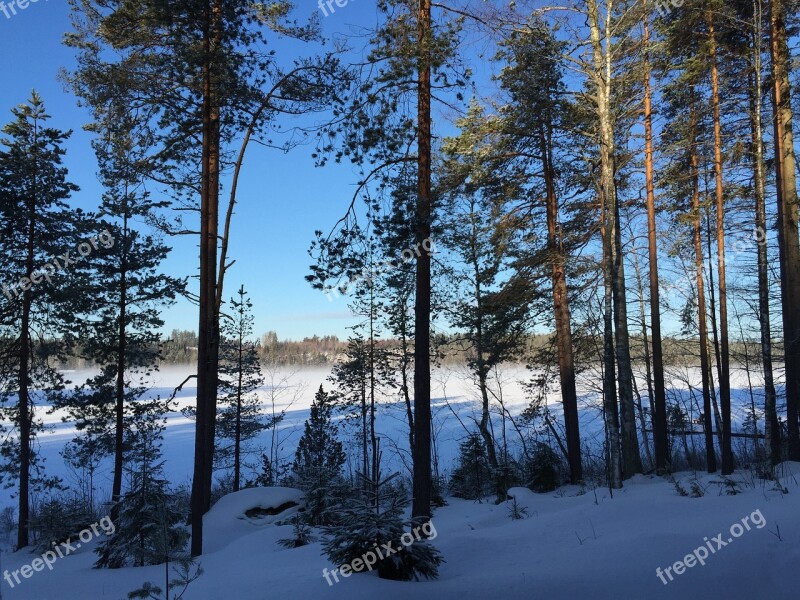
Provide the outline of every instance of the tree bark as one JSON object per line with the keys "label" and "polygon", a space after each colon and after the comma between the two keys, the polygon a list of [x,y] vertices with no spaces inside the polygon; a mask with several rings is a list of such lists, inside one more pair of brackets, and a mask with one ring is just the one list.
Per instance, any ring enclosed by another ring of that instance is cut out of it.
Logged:
{"label": "tree bark", "polygon": [[723,475],[730,475],[734,469],[731,440],[731,403],[730,380],[730,364],[728,326],[725,252],[724,211],[724,195],[720,107],[716,39],[713,16],[711,11],[706,11],[706,20],[709,30],[709,49],[711,64],[711,96],[713,116],[716,225],[719,317],[720,367],[719,387],[720,391],[720,406],[723,425],[721,454],[722,460],[721,470]]}
{"label": "tree bark", "polygon": [[627,313],[627,296],[624,263],[624,256],[622,251],[619,202],[616,201],[616,208],[614,246],[615,250],[613,267],[613,289],[616,353],[619,388],[620,422],[623,470],[623,477],[627,479],[638,473],[642,473],[643,469],[636,426],[633,380]]}
{"label": "tree bark", "polygon": [[558,223],[558,199],[555,186],[555,172],[549,133],[543,123],[540,128],[540,145],[546,193],[546,204],[548,235],[548,251],[552,267],[552,288],[560,385],[564,415],[568,463],[570,471],[570,482],[577,485],[583,478],[581,456],[579,419],[577,399],[574,357],[572,341],[571,319],[566,278],[566,258]]}
{"label": "tree bark", "polygon": [[128,209],[126,196],[123,212],[123,238],[121,244],[119,317],[118,332],[117,364],[115,398],[115,431],[114,468],[112,488],[112,508],[111,513],[112,521],[116,521],[119,512],[119,503],[122,497],[122,483],[124,459],[123,455],[124,445],[124,418],[125,384],[124,377],[126,365],[127,339],[127,268]]}
{"label": "tree bark", "polygon": [[752,155],[754,174],[755,216],[755,231],[757,238],[757,258],[758,272],[760,343],[764,382],[764,402],[766,447],[771,465],[780,463],[780,431],[777,415],[776,396],[773,373],[769,296],[766,205],[763,133],[761,102],[763,92],[762,83],[762,63],[761,59],[762,43],[762,11],[761,0],[754,0],[753,59],[753,85],[751,89],[750,104],[752,139]]}
{"label": "tree bark", "polygon": [[220,139],[220,109],[216,86],[215,55],[218,50],[221,14],[220,0],[207,0],[205,4],[202,78],[203,82],[202,115],[202,150],[200,259],[197,401],[195,452],[191,505],[191,521],[192,531],[191,554],[196,557],[202,553],[203,515],[210,509],[216,413],[219,327],[216,286],[218,227]]}
{"label": "tree bark", "polygon": [[[432,481],[431,464],[430,314],[431,304],[431,258],[428,252],[420,252],[416,262],[416,273],[414,371],[414,410],[415,444],[413,454],[413,490],[412,517],[428,520],[431,515]],[[431,35],[432,28],[431,11],[431,0],[420,0],[417,19],[419,52],[418,59],[418,191],[416,209],[416,242],[421,248],[424,240],[429,239],[431,232]]]}
{"label": "tree bark", "polygon": [[596,103],[599,130],[600,170],[599,194],[601,202],[601,222],[603,253],[604,305],[604,378],[603,395],[608,453],[609,486],[613,489],[622,487],[622,472],[620,456],[619,417],[616,394],[614,334],[614,316],[618,295],[614,293],[617,258],[616,227],[616,194],[614,178],[614,142],[609,103],[610,87],[610,58],[603,48],[601,38],[600,18],[597,0],[587,0],[587,12],[592,50],[593,71],[590,75],[595,85]]}
{"label": "tree bark", "polygon": [[778,209],[778,239],[780,254],[782,313],[784,336],[784,357],[785,365],[788,442],[788,460],[800,461],[800,426],[797,421],[800,410],[800,242],[798,238],[798,200],[796,180],[789,73],[789,55],[786,30],[786,9],[785,0],[773,0],[771,5],[770,24],[770,49],[773,81],[772,100],[774,115],[775,162]]}
{"label": "tree bark", "polygon": [[651,338],[652,348],[654,399],[653,430],[656,470],[662,472],[669,470],[670,462],[667,422],[660,312],[660,302],[658,272],[658,253],[657,246],[653,167],[652,118],[651,103],[649,49],[649,14],[645,3],[644,32],[644,116],[645,138],[645,170],[648,235]]}
{"label": "tree bark", "polygon": [[711,368],[708,347],[708,333],[704,278],[704,260],[701,233],[700,193],[699,188],[699,166],[697,148],[697,115],[693,100],[690,109],[690,128],[689,147],[691,159],[693,232],[695,256],[695,268],[697,295],[697,308],[699,335],[704,421],[704,429],[707,469],[710,474],[717,471],[713,434],[711,392]]}
{"label": "tree bark", "polygon": [[[32,343],[30,333],[30,323],[32,303],[32,292],[29,285],[22,294],[22,311],[19,350],[18,392],[19,444],[19,486],[18,511],[17,550],[26,547],[29,543],[31,443],[32,423],[33,417],[30,400],[30,359],[32,355]],[[31,157],[32,182],[28,200],[26,243],[25,276],[29,281],[34,270],[36,231],[36,208],[38,176],[36,156]],[[38,136],[38,122],[34,126],[34,138],[32,146],[36,148]]]}

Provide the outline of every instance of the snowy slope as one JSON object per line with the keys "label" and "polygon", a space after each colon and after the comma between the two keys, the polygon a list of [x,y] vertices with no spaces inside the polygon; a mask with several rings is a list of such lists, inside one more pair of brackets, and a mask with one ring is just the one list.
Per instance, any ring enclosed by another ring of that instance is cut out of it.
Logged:
{"label": "snowy slope", "polygon": [[[496,505],[453,499],[434,514],[435,543],[446,559],[437,581],[403,583],[380,580],[374,573],[355,574],[330,586],[322,575],[323,568],[333,568],[321,554],[319,542],[298,549],[283,549],[276,540],[290,535],[290,526],[251,527],[251,533],[230,530],[229,541],[201,558],[205,574],[186,592],[185,600],[292,598],[296,600],[324,598],[401,600],[410,597],[437,600],[546,598],[651,599],[685,599],[719,597],[746,600],[755,598],[788,599],[798,598],[800,551],[800,463],[784,463],[781,483],[789,493],[778,492],[774,483],[753,479],[749,473],[735,474],[741,493],[726,496],[718,475],[684,473],[676,477],[688,491],[693,479],[706,495],[696,498],[679,496],[673,484],[661,478],[639,476],[611,496],[606,489],[563,488],[552,494],[536,494],[524,489],[512,489],[519,505],[527,507],[528,518],[512,522],[507,504]],[[113,571],[90,569],[92,557],[85,548],[55,563],[53,571],[41,571],[12,590],[3,582],[3,598],[9,600],[120,599],[143,582],[163,580],[163,566]],[[711,542],[720,532],[725,545],[666,584],[655,574]],[[212,521],[234,521],[251,499],[223,499],[208,516]],[[3,569],[16,569],[35,558],[26,552],[3,556]],[[268,491],[270,504],[292,495],[285,490]],[[749,530],[738,526],[746,516]]]}

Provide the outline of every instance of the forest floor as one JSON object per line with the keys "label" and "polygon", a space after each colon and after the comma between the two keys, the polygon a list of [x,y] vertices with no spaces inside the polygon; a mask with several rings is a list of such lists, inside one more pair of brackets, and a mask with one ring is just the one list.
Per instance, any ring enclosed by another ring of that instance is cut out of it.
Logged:
{"label": "forest floor", "polygon": [[[200,558],[205,574],[187,590],[183,600],[260,600],[266,598],[430,598],[435,600],[477,598],[706,598],[714,594],[735,598],[797,598],[800,557],[800,463],[783,463],[780,483],[758,479],[751,471],[737,471],[734,496],[720,476],[687,471],[674,475],[679,485],[662,478],[638,475],[612,494],[607,488],[566,486],[545,495],[518,488],[511,491],[528,515],[522,520],[509,518],[510,501],[499,505],[448,498],[448,505],[435,511],[436,545],[445,558],[438,581],[402,583],[381,580],[373,573],[341,577],[329,586],[322,569],[335,569],[321,553],[320,542],[287,551],[277,541],[290,536],[291,527],[266,520],[256,528],[241,524],[241,502],[226,501],[210,513],[205,555]],[[147,580],[163,585],[164,566],[110,570],[93,570],[95,539],[11,588],[7,580],[0,580],[4,600],[66,600],[122,599]],[[314,393],[329,373],[328,369],[276,373],[260,391],[266,413],[285,410],[285,418],[275,433],[264,432],[248,459],[255,469],[262,448],[276,447],[279,458],[290,462]],[[433,373],[433,421],[440,468],[445,471],[454,467],[459,443],[478,416],[477,396],[466,370],[448,367]],[[193,402],[195,390],[188,384],[177,396],[176,410],[168,415],[164,446],[165,474],[174,485],[188,484],[192,466],[194,423],[178,411]],[[58,475],[74,489],[86,485],[85,475],[68,467],[59,453],[75,434],[74,425],[42,407],[37,414],[52,428],[41,435],[36,447],[46,462],[47,473]],[[398,402],[381,405],[378,416],[384,472],[410,472],[404,405]],[[594,453],[587,457],[596,470],[601,453],[603,430],[596,376],[585,372],[579,380],[582,440]],[[668,391],[670,401],[684,405],[691,420],[698,417],[698,371],[690,367],[673,371]],[[500,371],[505,414],[517,417],[531,400],[519,382],[532,376],[523,367],[511,365]],[[741,429],[749,405],[763,403],[757,395],[759,383],[741,372],[733,378],[735,430]],[[190,371],[188,367],[166,369],[149,381],[150,395],[169,396]],[[5,545],[0,572],[20,570],[38,557],[27,550],[11,553]],[[560,418],[558,390],[539,390],[556,423]],[[101,465],[92,483],[98,495],[111,486],[108,465]],[[516,449],[516,429],[496,411],[493,415],[496,428],[505,423],[510,449]],[[685,436],[689,452],[702,452],[702,436]],[[14,506],[13,489],[0,492],[0,508]],[[752,442],[736,439],[737,450],[747,451]],[[72,381],[83,381],[89,373],[70,373]],[[683,441],[677,436],[672,443],[683,450]]]}
{"label": "forest floor", "polygon": [[[520,487],[509,492],[527,515],[517,521],[510,518],[512,500],[496,505],[452,498],[433,515],[433,543],[446,558],[436,581],[398,582],[379,579],[375,572],[324,578],[334,568],[322,554],[319,541],[296,549],[284,549],[277,541],[291,536],[291,527],[267,519],[259,525],[242,524],[242,513],[261,491],[276,502],[293,495],[285,487],[248,491],[249,497],[226,496],[206,518],[210,551],[199,558],[205,573],[187,589],[183,600],[262,600],[266,598],[420,599],[451,600],[506,598],[696,599],[720,596],[733,599],[771,598],[788,600],[797,597],[800,556],[800,462],[780,465],[781,482],[758,480],[749,472],[736,472],[728,484],[720,476],[687,472],[674,475],[680,485],[659,477],[637,476],[612,495],[608,489],[568,486],[551,493],[537,494]],[[13,587],[2,581],[3,597],[8,600],[121,599],[145,582],[163,583],[164,566],[111,570],[90,568],[95,558],[91,542]],[[4,554],[2,568],[13,572],[36,558],[31,552]],[[678,487],[696,496],[681,496]]]}

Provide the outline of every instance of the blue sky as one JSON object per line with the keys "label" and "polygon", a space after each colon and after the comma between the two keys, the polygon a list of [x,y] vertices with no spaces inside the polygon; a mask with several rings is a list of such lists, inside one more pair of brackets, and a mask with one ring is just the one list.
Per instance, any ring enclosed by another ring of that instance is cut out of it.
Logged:
{"label": "blue sky", "polygon": [[[255,309],[257,334],[274,329],[281,339],[297,339],[315,334],[347,335],[346,326],[353,324],[345,297],[329,301],[322,292],[312,290],[305,280],[310,260],[307,251],[316,229],[326,230],[342,215],[352,196],[358,176],[350,165],[335,165],[315,169],[311,155],[312,147],[299,147],[287,155],[251,143],[240,181],[239,201],[232,226],[231,256],[237,261],[227,276],[225,298],[229,298],[241,283],[249,290]],[[102,191],[95,174],[96,161],[90,146],[91,137],[81,128],[90,118],[56,77],[60,69],[74,65],[74,52],[60,43],[63,35],[70,27],[67,0],[39,0],[7,19],[0,8],[0,50],[3,84],[0,88],[0,124],[11,121],[10,109],[28,98],[32,89],[36,89],[45,101],[53,126],[75,131],[67,146],[66,162],[71,180],[82,188],[73,198],[72,205],[90,209],[97,207]],[[321,19],[325,32],[346,31],[352,23],[368,24],[375,21],[375,4],[373,0],[350,0],[349,4]],[[198,264],[197,240],[193,235],[168,239],[174,250],[163,269],[170,274],[180,276],[196,273]],[[197,308],[182,300],[164,312],[166,331],[176,328],[197,330]],[[305,16],[318,9],[315,2],[299,3],[298,16]]]}

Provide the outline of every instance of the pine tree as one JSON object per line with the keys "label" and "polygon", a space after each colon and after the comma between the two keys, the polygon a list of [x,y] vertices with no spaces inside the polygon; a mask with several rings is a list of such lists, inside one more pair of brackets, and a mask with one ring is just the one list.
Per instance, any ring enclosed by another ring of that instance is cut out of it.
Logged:
{"label": "pine tree", "polygon": [[[233,481],[233,492],[240,489],[244,455],[248,452],[247,443],[268,427],[262,415],[260,401],[255,391],[265,383],[261,370],[258,341],[252,341],[253,326],[252,304],[242,285],[238,291],[238,297],[230,300],[230,313],[223,323],[220,353],[219,382],[220,396],[219,401],[222,407],[217,416],[217,429],[218,447],[215,456],[219,463],[227,466],[232,457]],[[222,444],[223,439],[231,441],[227,446]]]}
{"label": "pine tree", "polygon": [[[433,139],[432,102],[446,92],[463,86],[468,74],[456,53],[460,24],[447,18],[433,20],[431,1],[383,0],[378,4],[383,20],[374,32],[362,83],[331,135],[334,140],[326,150],[331,151],[339,140],[342,146],[336,158],[347,157],[363,170],[358,192],[396,181],[396,174],[409,167],[409,178],[415,182],[412,211],[407,220],[413,227],[415,247],[419,247],[431,237],[437,213],[432,191]],[[414,401],[413,408],[414,444],[413,451],[414,487],[412,511],[415,516],[430,516],[432,491],[430,378],[431,358],[432,264],[430,254],[422,252],[414,260]],[[338,246],[348,243],[348,237],[354,226],[355,214],[352,202],[346,214],[336,225],[338,237],[329,245]],[[455,92],[456,102],[462,99],[460,92]]]}
{"label": "pine tree", "polygon": [[[163,441],[163,420],[158,416],[163,409],[143,406],[127,431],[131,457],[129,469],[130,480],[127,491],[120,500],[115,523],[116,530],[112,536],[98,545],[95,551],[98,556],[95,567],[118,568],[160,564],[185,557],[186,546],[189,539],[189,533],[184,524],[186,516],[180,509],[175,495],[170,492],[169,483],[164,476],[161,446]],[[160,400],[138,402],[138,405],[160,402]]]}
{"label": "pine tree", "polygon": [[[279,36],[307,41],[319,39],[317,23],[299,27],[291,18],[289,3],[278,7],[235,0],[183,0],[166,5],[158,0],[135,2],[128,0],[77,0],[73,5],[75,31],[67,34],[66,43],[79,51],[78,69],[67,76],[74,89],[101,120],[106,97],[135,98],[137,122],[148,136],[148,160],[142,171],[160,184],[169,184],[174,208],[198,212],[199,224],[186,228],[178,218],[177,228],[163,218],[160,222],[169,233],[199,234],[199,259],[196,447],[192,497],[192,552],[195,557],[202,552],[202,516],[210,509],[217,407],[220,319],[225,273],[230,264],[226,257],[232,216],[236,200],[236,187],[247,144],[280,115],[319,111],[329,102],[336,105],[337,80],[342,74],[333,52],[302,60],[287,72],[272,53],[258,50],[267,44],[267,30]],[[220,220],[223,173],[228,166],[234,169],[226,215]]]}
{"label": "pine tree", "polygon": [[454,258],[448,271],[451,294],[445,310],[453,327],[462,332],[469,348],[467,363],[477,384],[481,404],[478,428],[483,440],[487,457],[494,474],[496,492],[499,499],[505,499],[506,491],[503,476],[506,459],[499,457],[490,416],[491,373],[501,363],[518,357],[523,350],[531,314],[529,307],[538,290],[517,273],[510,277],[505,274],[511,270],[519,243],[518,224],[507,206],[508,200],[504,172],[486,168],[483,157],[494,149],[485,149],[486,142],[479,142],[484,119],[483,111],[473,103],[467,116],[457,124],[463,129],[460,137],[446,142],[445,149],[450,158],[443,166],[442,187],[447,215],[443,220],[443,226],[448,233],[441,245],[451,250]]}
{"label": "pine tree", "polygon": [[473,432],[468,435],[467,439],[460,443],[458,463],[451,475],[450,482],[451,493],[456,497],[474,500],[481,500],[489,494],[492,486],[493,473],[487,461],[484,447],[480,434]]}
{"label": "pine tree", "polygon": [[[31,491],[44,483],[40,461],[35,452],[34,439],[44,426],[35,413],[35,406],[41,402],[57,402],[65,386],[63,376],[52,367],[52,359],[63,355],[65,342],[70,340],[72,315],[81,313],[80,302],[86,297],[69,284],[78,269],[75,252],[79,242],[78,234],[85,225],[82,212],[73,210],[64,202],[78,188],[67,180],[67,169],[62,165],[63,145],[71,134],[47,126],[48,115],[41,97],[34,91],[27,103],[12,110],[15,119],[4,127],[0,155],[0,261],[3,277],[0,305],[0,387],[0,419],[9,422],[15,433],[4,435],[0,453],[3,459],[2,476],[11,478],[18,487],[18,517],[17,548],[28,545],[28,526]],[[36,342],[35,329],[51,337],[52,343]],[[86,241],[80,247],[92,253],[92,246]]]}
{"label": "pine tree", "polygon": [[335,497],[345,456],[342,445],[337,436],[337,428],[332,419],[333,406],[330,398],[321,385],[311,405],[309,418],[304,424],[304,432],[299,441],[294,460],[293,471],[301,488],[306,492],[308,517],[312,524],[319,525],[330,522],[331,516],[328,512]]}
{"label": "pine tree", "polygon": [[147,390],[147,383],[133,384],[133,376],[146,377],[158,369],[159,349],[159,328],[164,325],[159,311],[174,302],[175,297],[184,291],[185,281],[160,273],[160,267],[170,250],[155,233],[137,227],[137,223],[152,220],[165,203],[153,201],[144,187],[142,177],[131,165],[142,162],[143,141],[135,139],[136,123],[115,100],[107,109],[106,118],[93,126],[100,136],[93,144],[99,162],[101,180],[106,189],[97,219],[102,228],[101,242],[107,251],[92,261],[92,267],[85,275],[84,289],[89,291],[86,318],[81,321],[81,347],[83,355],[99,367],[100,373],[89,380],[66,404],[80,431],[88,428],[86,443],[94,444],[98,435],[105,439],[114,458],[114,466],[111,495],[113,503],[121,498],[125,452],[124,437],[131,410],[127,405],[140,399]]}
{"label": "pine tree", "polygon": [[[515,266],[531,278],[549,275],[552,298],[555,340],[571,481],[577,484],[582,478],[581,454],[576,385],[576,371],[571,318],[568,277],[572,241],[571,224],[562,195],[568,193],[567,185],[574,177],[569,149],[573,140],[568,136],[570,108],[565,99],[565,87],[562,62],[564,44],[557,41],[544,19],[533,18],[504,42],[499,56],[505,63],[498,79],[508,98],[500,113],[501,133],[508,148],[497,152],[514,158],[504,160],[517,167],[509,173],[508,181],[521,181],[533,194],[518,193],[521,197],[517,207],[524,208],[531,216],[522,225],[533,230],[525,237],[527,247],[517,259]],[[538,232],[538,222],[546,221],[546,235]],[[545,211],[544,219],[540,216],[541,196],[544,196]],[[537,247],[537,239],[546,239],[545,247]]]}
{"label": "pine tree", "polygon": [[800,461],[800,238],[798,238],[800,225],[800,210],[798,200],[790,79],[790,56],[787,39],[787,21],[790,3],[786,0],[770,0],[770,54],[771,60],[773,121],[775,142],[774,146],[778,213],[778,240],[780,261],[782,310],[786,383],[786,409],[788,436],[788,460]]}

